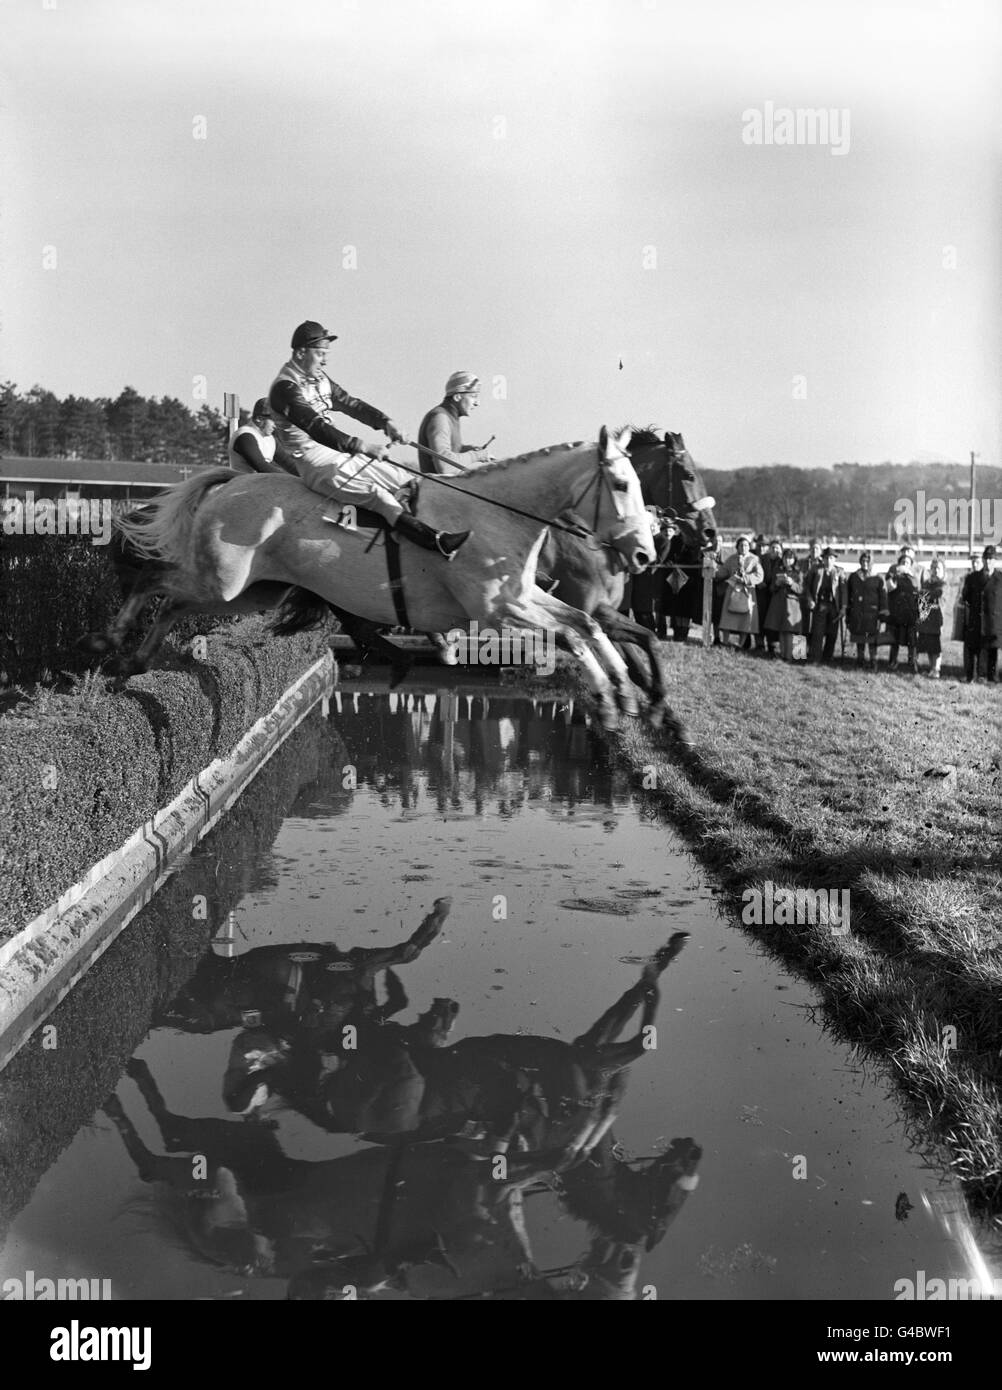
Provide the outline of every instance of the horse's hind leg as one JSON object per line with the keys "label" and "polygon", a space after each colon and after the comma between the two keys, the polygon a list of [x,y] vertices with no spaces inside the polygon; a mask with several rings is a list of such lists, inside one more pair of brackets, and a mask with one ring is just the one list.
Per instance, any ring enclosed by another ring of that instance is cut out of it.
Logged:
{"label": "horse's hind leg", "polygon": [[643,1024],[652,1022],[659,1000],[657,981],[661,974],[683,949],[689,933],[677,932],[644,966],[640,979],[626,991],[614,1005],[599,1017],[588,1031],[574,1040],[574,1046],[588,1048],[606,1048],[615,1042],[637,1009],[643,1004],[644,1008]]}

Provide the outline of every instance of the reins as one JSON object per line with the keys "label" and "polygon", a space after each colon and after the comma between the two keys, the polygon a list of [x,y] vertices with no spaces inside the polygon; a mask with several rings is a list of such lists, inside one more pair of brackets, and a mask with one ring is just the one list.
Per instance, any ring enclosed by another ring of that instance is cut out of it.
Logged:
{"label": "reins", "polygon": [[[493,498],[470,492],[447,481],[438,474],[426,474],[408,465],[403,464],[394,459],[387,459],[393,466],[410,473],[424,481],[429,480],[472,499],[490,504],[509,512],[537,522],[546,527],[563,531],[583,540],[581,528],[566,525],[555,520],[548,519]],[[414,447],[452,466],[452,461],[447,459],[424,446],[415,444]],[[597,541],[588,547],[594,549],[600,548],[617,549],[611,542]],[[596,505],[596,519],[599,510]],[[600,461],[597,468],[603,467]]]}

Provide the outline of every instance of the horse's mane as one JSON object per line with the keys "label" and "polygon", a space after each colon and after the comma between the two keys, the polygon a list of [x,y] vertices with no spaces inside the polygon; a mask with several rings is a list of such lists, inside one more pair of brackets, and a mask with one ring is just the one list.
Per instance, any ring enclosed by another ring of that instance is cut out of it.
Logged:
{"label": "horse's mane", "polygon": [[574,443],[566,443],[549,446],[543,446],[524,453],[470,469],[468,476],[474,478],[489,474],[505,471],[512,465],[524,462],[545,453],[551,453],[561,450],[572,450],[588,447],[597,448],[597,441],[578,441]]}
{"label": "horse's mane", "polygon": [[664,444],[665,431],[655,424],[649,424],[643,427],[628,423],[620,427],[619,434],[624,429],[631,430],[630,451],[639,448],[657,447]]}

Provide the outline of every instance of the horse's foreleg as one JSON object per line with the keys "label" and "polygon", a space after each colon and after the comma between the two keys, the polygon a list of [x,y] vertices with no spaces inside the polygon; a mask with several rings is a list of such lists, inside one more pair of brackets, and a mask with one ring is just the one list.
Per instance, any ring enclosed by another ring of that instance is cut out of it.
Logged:
{"label": "horse's foreleg", "polygon": [[115,665],[116,674],[120,681],[127,680],[129,676],[145,672],[170,631],[182,617],[196,609],[198,605],[181,599],[168,601],[144,640],[131,656],[119,658]]}
{"label": "horse's foreleg", "polygon": [[103,655],[120,649],[125,639],[138,621],[148,601],[159,589],[164,577],[163,571],[159,570],[138,579],[107,630],[103,633],[93,632],[87,634],[77,642],[77,648],[81,651],[97,655]]}
{"label": "horse's foreleg", "polygon": [[112,1094],[102,1106],[104,1113],[111,1119],[122,1138],[125,1148],[135,1164],[140,1177],[145,1182],[169,1179],[163,1165],[177,1162],[155,1155],[144,1144],[134,1126],[127,1116],[117,1096]]}
{"label": "horse's foreleg", "polygon": [[[523,598],[509,597],[503,599],[496,613],[484,616],[488,622],[499,620],[516,628],[541,628],[552,632],[557,645],[571,654],[582,667],[599,706],[599,719],[605,729],[614,729],[618,722],[617,709],[612,682],[588,644],[602,638],[611,653],[613,648],[602,635],[597,623],[582,612],[554,598],[536,587]],[[617,657],[619,663],[626,678],[625,664]]]}
{"label": "horse's foreleg", "polygon": [[588,641],[604,662],[615,686],[619,707],[626,714],[634,715],[639,712],[635,693],[626,664],[605,633],[599,621],[549,595],[537,590],[534,596],[539,606],[550,611],[557,622],[573,628]]}

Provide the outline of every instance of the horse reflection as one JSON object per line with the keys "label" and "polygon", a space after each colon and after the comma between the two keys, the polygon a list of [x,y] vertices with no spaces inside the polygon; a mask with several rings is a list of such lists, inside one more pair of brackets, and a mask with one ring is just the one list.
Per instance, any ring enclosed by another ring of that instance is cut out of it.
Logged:
{"label": "horse reflection", "polygon": [[[399,945],[385,948],[354,948],[344,952],[332,943],[305,943],[255,948],[233,958],[206,955],[185,987],[155,1019],[156,1026],[172,1026],[191,1033],[209,1033],[242,1025],[253,1014],[255,1023],[275,1029],[291,1023],[333,1027],[344,1018],[385,1021],[408,1005],[401,983],[390,967],[411,962],[440,934],[451,907],[450,897],[437,898],[432,909],[412,936]],[[385,972],[386,1001],[379,1005],[376,994],[376,977]]]}
{"label": "horse reflection", "polygon": [[[192,1157],[155,1156],[143,1143],[115,1096],[105,1105],[142,1177],[167,1192],[174,1222],[200,1257],[245,1275],[286,1277],[291,1298],[338,1298],[402,1294],[417,1298],[633,1298],[643,1252],[657,1245],[695,1184],[700,1151],[691,1139],[676,1139],[665,1154],[633,1164],[621,1157],[610,1130],[624,1093],[627,1067],[645,1051],[659,1000],[658,977],[683,947],[686,934],[678,933],[645,965],[640,979],[573,1043],[506,1034],[445,1044],[457,1010],[452,1001],[438,1000],[413,1027],[362,1021],[354,1048],[311,1023],[283,1038],[250,1028],[236,1044],[226,1085],[253,1119],[270,1089],[331,1131],[366,1125],[376,1146],[328,1162],[308,1163],[286,1157],[273,1129],[259,1122],[181,1117],[170,1113],[144,1063],[129,1064],[169,1153],[202,1156],[196,1180]],[[573,1265],[553,1275],[535,1270],[522,1203],[527,1191],[556,1172],[561,1200],[570,1216],[588,1223],[590,1247]],[[619,1038],[638,1008],[642,1022],[634,1038]],[[300,1090],[309,1075],[313,1091]]]}
{"label": "horse reflection", "polygon": [[568,1167],[562,1151],[484,1157],[464,1143],[427,1142],[368,1149],[332,1160],[309,1162],[285,1156],[274,1131],[257,1123],[175,1116],[167,1108],[145,1064],[136,1060],[128,1065],[170,1154],[157,1156],[146,1145],[115,1095],[103,1107],[117,1128],[142,1180],[157,1187],[163,1221],[200,1260],[240,1276],[287,1278],[290,1299],[335,1301],[393,1296],[421,1299],[625,1299],[634,1297],[641,1257],[659,1242],[695,1184],[700,1151],[689,1139],[675,1140],[666,1154],[633,1168],[616,1159],[609,1141],[586,1163],[563,1172],[564,1203],[571,1217],[589,1223],[590,1246],[573,1264],[556,1271],[540,1271],[534,1266],[523,1201],[545,1177]]}

